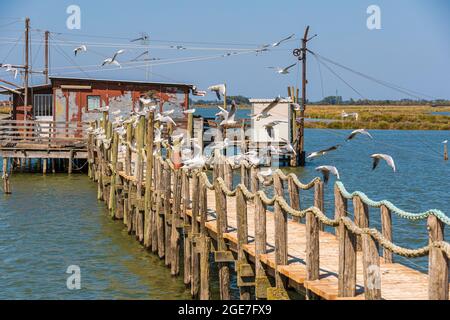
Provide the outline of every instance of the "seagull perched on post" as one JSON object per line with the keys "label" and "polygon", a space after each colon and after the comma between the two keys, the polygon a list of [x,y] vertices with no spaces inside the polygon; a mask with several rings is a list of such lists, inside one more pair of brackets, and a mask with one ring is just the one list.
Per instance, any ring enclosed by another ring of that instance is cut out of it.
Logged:
{"label": "seagull perched on post", "polygon": [[274,127],[282,123],[287,123],[287,121],[281,120],[274,120],[276,121],[272,121],[264,125],[264,129],[265,128],[267,133],[270,138],[273,138],[274,132]]}
{"label": "seagull perched on post", "polygon": [[80,46],[74,49],[73,52],[74,50],[74,55],[77,56],[77,54],[81,53],[82,52],[86,52],[87,50],[87,46],[85,45],[80,45]]}
{"label": "seagull perched on post", "polygon": [[333,146],[329,148],[315,152],[310,153],[307,157],[307,159],[313,159],[324,155],[331,151],[334,151],[338,149],[338,148],[342,146],[340,144]]}
{"label": "seagull perched on post", "polygon": [[378,165],[381,159],[385,160],[389,167],[390,166],[393,170],[395,173],[396,171],[396,167],[393,159],[390,155],[384,154],[374,154],[370,157],[373,158],[373,163],[372,170],[376,170],[375,169]]}
{"label": "seagull perched on post", "polygon": [[224,84],[217,84],[219,85],[215,85],[208,87],[208,90],[215,92],[217,96],[218,100],[221,100],[221,95],[225,96],[226,94],[226,85]]}
{"label": "seagull perched on post", "polygon": [[123,49],[121,49],[114,53],[113,57],[105,59],[102,64],[102,66],[106,65],[107,64],[113,64],[118,66],[121,67],[120,63],[116,60],[117,56],[120,54],[124,53],[126,51]]}
{"label": "seagull perched on post", "polygon": [[295,66],[297,64],[295,63],[293,64],[283,68],[281,67],[267,67],[270,69],[275,69],[278,74],[289,74],[289,69]]}
{"label": "seagull perched on post", "polygon": [[351,133],[346,139],[346,141],[349,141],[353,139],[356,135],[361,134],[366,135],[372,139],[374,138],[372,136],[367,130],[363,129],[358,129],[351,132]]}
{"label": "seagull perched on post", "polygon": [[281,100],[281,96],[279,96],[276,98],[271,102],[260,112],[259,113],[250,115],[250,117],[256,119],[254,120],[258,121],[261,119],[266,118],[271,116],[268,112],[276,106]]}
{"label": "seagull perched on post", "polygon": [[338,180],[339,179],[340,179],[339,173],[336,167],[332,166],[320,166],[314,169],[317,171],[321,171],[323,175],[324,183],[327,184],[327,181],[328,183],[330,173],[336,176]]}

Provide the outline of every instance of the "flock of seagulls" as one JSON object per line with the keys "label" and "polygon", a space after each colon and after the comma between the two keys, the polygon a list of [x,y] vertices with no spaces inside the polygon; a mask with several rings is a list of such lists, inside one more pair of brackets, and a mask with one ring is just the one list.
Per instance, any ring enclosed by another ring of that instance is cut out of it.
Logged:
{"label": "flock of seagulls", "polygon": [[[396,166],[394,160],[391,155],[385,154],[374,154],[370,156],[372,159],[372,170],[374,170],[379,166],[380,160],[384,160],[388,166],[392,168],[393,172],[396,172]],[[330,174],[335,175],[337,179],[340,179],[339,173],[338,169],[334,166],[329,165],[319,166],[320,167],[315,168],[316,171],[320,171],[323,175],[324,184],[328,182]],[[330,152],[338,150],[343,145],[338,144],[328,148],[310,153],[306,158],[308,160],[312,160],[323,156]],[[363,129],[358,129],[351,132],[349,136],[344,140],[348,142],[352,140],[359,135],[364,135],[373,140],[373,137],[367,130]]]}

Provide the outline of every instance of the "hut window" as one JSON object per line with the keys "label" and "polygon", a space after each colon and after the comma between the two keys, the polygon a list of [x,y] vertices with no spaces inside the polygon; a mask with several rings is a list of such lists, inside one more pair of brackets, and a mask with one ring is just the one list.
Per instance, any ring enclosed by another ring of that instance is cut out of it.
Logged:
{"label": "hut window", "polygon": [[100,108],[100,96],[87,96],[87,102],[88,110],[96,110]]}

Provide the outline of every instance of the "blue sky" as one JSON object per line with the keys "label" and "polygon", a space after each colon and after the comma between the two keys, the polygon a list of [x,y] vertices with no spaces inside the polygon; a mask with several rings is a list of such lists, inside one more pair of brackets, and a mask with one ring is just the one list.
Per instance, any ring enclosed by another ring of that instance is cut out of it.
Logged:
{"label": "blue sky", "polygon": [[[247,53],[224,58],[211,57],[239,49],[253,49],[262,44],[271,43],[293,33],[300,38],[306,25],[310,25],[312,34],[319,34],[310,43],[310,48],[321,55],[379,79],[438,98],[450,98],[450,19],[450,2],[443,0],[409,0],[285,1],[183,1],[88,1],[82,0],[60,1],[25,1],[21,0],[7,1],[1,0],[0,27],[0,62],[22,64],[22,43],[11,49],[23,30],[23,20],[15,23],[13,19],[27,16],[31,17],[34,70],[42,68],[42,30],[52,31],[51,64],[53,73],[64,73],[69,76],[143,80],[188,82],[203,88],[216,83],[227,82],[229,94],[240,94],[252,97],[272,97],[279,94],[286,95],[286,86],[298,84],[299,75],[295,67],[289,75],[278,75],[267,66],[286,66],[296,61],[291,50],[298,45],[298,41],[292,41],[264,54]],[[161,64],[147,69],[142,63],[134,64],[140,69],[130,69],[126,62],[146,50],[141,47],[130,47],[129,39],[137,38],[142,31],[150,35],[150,53],[152,58],[173,59],[208,57],[208,59],[181,63]],[[410,98],[405,95],[361,78],[331,65],[333,69],[364,97],[383,99]],[[360,98],[356,93],[322,66],[323,95],[333,95],[337,92],[345,98]],[[308,63],[309,77],[309,98],[315,101],[322,98],[321,79],[317,61],[311,56]],[[73,3],[81,8],[81,30],[66,29],[66,8]],[[118,59],[125,68],[108,71],[99,67],[103,59],[122,47],[127,51]],[[367,7],[374,4],[381,8],[381,30],[370,30],[366,27]],[[72,50],[77,44],[88,43],[88,52],[74,58]],[[74,60],[86,73],[77,69],[57,69],[73,65]],[[184,45],[186,50],[169,49],[168,45]],[[1,70],[0,78],[11,80],[11,76]],[[44,80],[38,75],[33,75],[33,81],[38,84]]]}

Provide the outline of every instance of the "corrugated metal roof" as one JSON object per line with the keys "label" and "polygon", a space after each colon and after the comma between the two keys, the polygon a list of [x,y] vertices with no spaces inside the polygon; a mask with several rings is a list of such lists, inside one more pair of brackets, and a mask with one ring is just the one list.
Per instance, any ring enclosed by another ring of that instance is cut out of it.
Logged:
{"label": "corrugated metal roof", "polygon": [[106,82],[111,82],[118,83],[116,82],[135,84],[156,85],[177,86],[186,86],[191,88],[195,86],[191,84],[182,83],[178,83],[158,82],[141,81],[131,80],[127,80],[107,79],[85,78],[62,77],[51,76],[50,75],[50,80],[74,80],[85,81]]}

